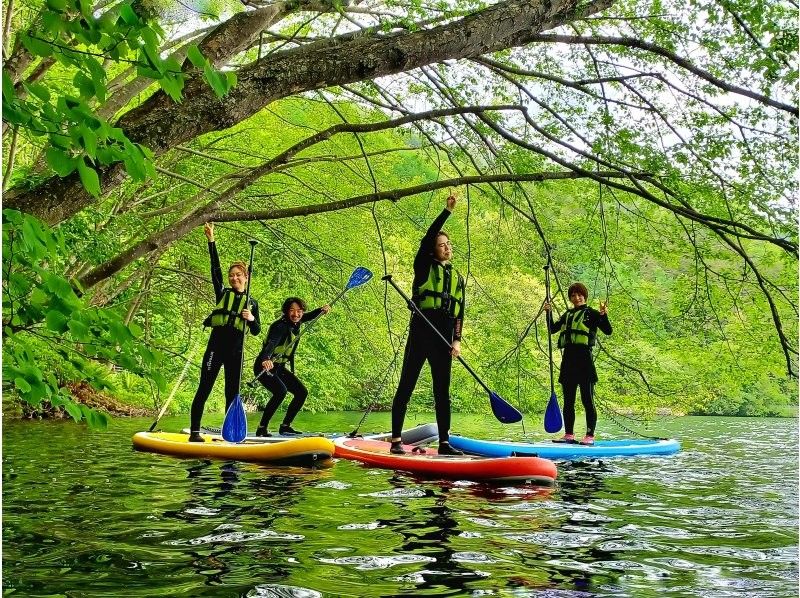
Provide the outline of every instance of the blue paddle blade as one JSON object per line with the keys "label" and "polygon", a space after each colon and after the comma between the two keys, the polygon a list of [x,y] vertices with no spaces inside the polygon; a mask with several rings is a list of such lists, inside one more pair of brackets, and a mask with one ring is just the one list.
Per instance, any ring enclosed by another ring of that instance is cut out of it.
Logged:
{"label": "blue paddle blade", "polygon": [[547,433],[554,433],[559,431],[562,427],[563,423],[562,416],[558,401],[555,392],[553,392],[550,397],[546,410],[544,420],[544,428]]}
{"label": "blue paddle blade", "polygon": [[238,393],[226,413],[222,428],[222,436],[226,441],[238,443],[242,442],[247,436],[247,422],[244,407],[240,396]]}
{"label": "blue paddle blade", "polygon": [[354,270],[346,286],[346,289],[350,289],[361,285],[369,281],[373,276],[371,271],[364,267],[359,267]]}
{"label": "blue paddle blade", "polygon": [[494,416],[502,423],[515,423],[522,420],[522,414],[498,395],[494,392],[490,391],[489,394],[490,403]]}

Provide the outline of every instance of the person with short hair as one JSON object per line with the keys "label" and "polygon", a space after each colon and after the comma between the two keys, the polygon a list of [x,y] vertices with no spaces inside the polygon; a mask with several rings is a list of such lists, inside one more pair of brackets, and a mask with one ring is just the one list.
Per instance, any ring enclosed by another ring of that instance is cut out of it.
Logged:
{"label": "person with short hair", "polygon": [[260,334],[260,322],[258,302],[250,296],[249,304],[245,306],[247,281],[249,277],[248,267],[245,262],[237,261],[231,264],[228,271],[228,280],[230,287],[224,287],[220,261],[215,242],[213,223],[205,223],[204,232],[207,238],[211,264],[211,276],[217,303],[214,309],[204,321],[203,326],[212,328],[202,363],[199,384],[191,408],[190,433],[189,442],[205,442],[200,433],[202,415],[206,403],[221,368],[225,368],[225,384],[226,412],[239,390],[241,378],[243,344],[245,328],[253,335]]}
{"label": "person with short hair", "polygon": [[305,322],[309,322],[330,311],[330,305],[325,305],[308,313],[305,301],[298,297],[289,297],[282,303],[282,316],[271,324],[261,350],[253,365],[253,371],[263,386],[273,395],[266,405],[256,432],[257,436],[267,437],[272,435],[268,431],[269,422],[288,393],[292,393],[293,397],[278,430],[279,435],[298,435],[302,433],[292,428],[291,423],[304,404],[308,394],[308,390],[294,373],[294,359],[300,335],[300,325]]}
{"label": "person with short hair", "polygon": [[612,328],[608,319],[606,302],[600,301],[599,311],[586,305],[589,295],[587,287],[579,282],[575,282],[568,288],[568,298],[573,307],[565,312],[557,321],[553,322],[551,304],[546,302],[545,307],[550,335],[560,331],[557,347],[563,350],[559,379],[562,386],[563,396],[564,436],[555,442],[575,443],[574,427],[575,417],[575,403],[577,388],[580,387],[581,399],[586,414],[586,433],[580,444],[593,445],[597,421],[597,412],[594,404],[593,393],[594,386],[598,379],[592,355],[592,349],[595,344],[598,329],[607,335],[612,335]]}

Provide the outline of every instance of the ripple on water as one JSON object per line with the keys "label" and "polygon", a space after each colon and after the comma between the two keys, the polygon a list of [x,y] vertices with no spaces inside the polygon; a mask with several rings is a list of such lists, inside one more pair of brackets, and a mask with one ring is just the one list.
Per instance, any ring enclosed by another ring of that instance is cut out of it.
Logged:
{"label": "ripple on water", "polygon": [[321,598],[323,595],[317,591],[301,587],[275,584],[267,584],[265,585],[258,585],[245,595],[249,598]]}
{"label": "ripple on water", "polygon": [[333,559],[321,558],[320,561],[327,564],[346,565],[351,565],[360,570],[387,569],[399,565],[428,562],[436,562],[435,558],[422,555],[405,554],[407,555],[379,556],[357,556],[341,557]]}
{"label": "ripple on water", "polygon": [[508,533],[502,534],[505,538],[521,543],[562,549],[569,548],[578,548],[586,545],[586,536],[572,533],[566,533],[558,531],[543,531],[541,532],[519,533]]}
{"label": "ripple on water", "polygon": [[317,488],[330,488],[338,490],[345,490],[351,487],[351,484],[335,480],[331,480],[329,481],[320,483],[315,486]]}
{"label": "ripple on water", "polygon": [[385,526],[382,525],[378,522],[369,522],[367,523],[355,523],[345,524],[337,526],[337,529],[342,530],[355,530],[359,529],[370,530],[378,529]]}
{"label": "ripple on water", "polygon": [[[470,571],[440,571],[423,569],[423,570],[394,578],[394,580],[403,583],[410,583],[415,585],[419,585],[430,581],[426,578],[444,577],[449,578],[474,578],[478,579],[491,577],[490,573],[478,570]],[[476,590],[477,593],[473,592],[473,596],[479,595],[483,596],[490,595],[494,595],[494,590]]]}
{"label": "ripple on water", "polygon": [[451,560],[456,562],[475,563],[496,563],[501,561],[482,552],[456,552],[451,556]]}
{"label": "ripple on water", "polygon": [[425,497],[426,495],[425,491],[415,488],[394,488],[390,490],[380,491],[371,493],[359,494],[359,496],[366,497],[396,499],[419,498]]}
{"label": "ripple on water", "polygon": [[299,541],[304,539],[303,535],[283,533],[276,532],[272,530],[261,530],[256,532],[248,532],[238,531],[219,534],[212,534],[196,538],[175,540],[168,541],[163,544],[177,546],[210,544],[243,543],[261,540]]}

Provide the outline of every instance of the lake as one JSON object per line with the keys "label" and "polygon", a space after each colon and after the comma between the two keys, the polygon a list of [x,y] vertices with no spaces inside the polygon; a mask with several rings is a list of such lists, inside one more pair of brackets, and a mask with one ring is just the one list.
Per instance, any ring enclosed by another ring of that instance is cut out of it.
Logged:
{"label": "lake", "polygon": [[[609,596],[785,597],[798,596],[798,425],[795,419],[714,418],[686,417],[655,421],[650,434],[679,438],[683,450],[674,456],[558,462],[559,478],[554,489],[521,484],[504,486],[427,480],[338,459],[333,467],[315,470],[202,460],[186,460],[133,451],[130,436],[152,424],[150,419],[115,419],[106,432],[94,432],[70,422],[3,422],[3,596],[276,596],[523,596],[572,597]],[[471,436],[523,440],[521,426],[504,426],[489,416],[454,414],[453,432]],[[294,424],[298,429],[348,433],[358,424],[361,413],[301,414]],[[361,432],[385,431],[390,426],[388,413],[371,413]],[[188,424],[188,416],[162,419],[160,428],[176,432]],[[600,417],[599,438],[625,437]],[[527,422],[527,439],[546,439],[540,422]],[[433,414],[409,414],[407,426],[434,421]],[[209,414],[204,423],[220,423],[220,414]]]}

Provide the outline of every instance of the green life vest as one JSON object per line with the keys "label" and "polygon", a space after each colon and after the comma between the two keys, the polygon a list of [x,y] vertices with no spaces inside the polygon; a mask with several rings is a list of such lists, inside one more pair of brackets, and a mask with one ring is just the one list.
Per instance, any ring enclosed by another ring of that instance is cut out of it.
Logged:
{"label": "green life vest", "polygon": [[428,274],[428,278],[422,285],[414,288],[414,301],[421,310],[432,309],[440,309],[455,317],[463,314],[464,300],[464,279],[451,267],[446,267],[437,262],[433,262]]}
{"label": "green life vest", "polygon": [[284,364],[290,361],[299,341],[299,330],[290,329],[289,333],[277,347],[273,350],[271,360],[276,364]]}
{"label": "green life vest", "polygon": [[558,339],[558,347],[562,349],[568,345],[574,345],[593,346],[595,340],[591,330],[586,323],[589,308],[585,307],[574,311],[568,311],[566,315],[564,327]]}
{"label": "green life vest", "polygon": [[[240,331],[244,332],[244,320],[240,315],[245,306],[245,295],[240,295],[237,302],[235,292],[231,289],[225,288],[223,293],[215,308],[203,323],[204,326],[217,327],[231,326]],[[234,301],[238,304],[234,307]]]}

